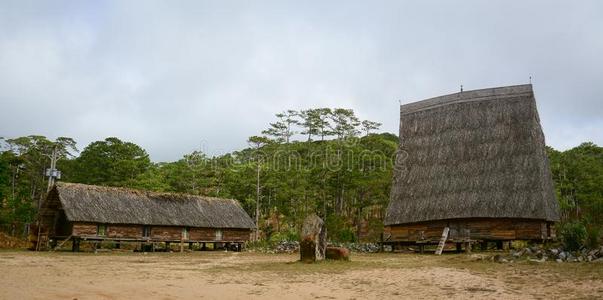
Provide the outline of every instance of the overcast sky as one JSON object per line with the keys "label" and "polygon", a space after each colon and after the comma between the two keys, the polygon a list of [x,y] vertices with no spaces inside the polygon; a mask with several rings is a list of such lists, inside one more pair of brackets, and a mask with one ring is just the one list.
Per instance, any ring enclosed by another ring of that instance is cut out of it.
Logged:
{"label": "overcast sky", "polygon": [[280,110],[316,107],[342,107],[354,109],[360,117],[383,123],[382,131],[397,133],[399,104],[458,91],[461,83],[466,90],[527,83],[532,75],[541,120],[548,144],[559,149],[571,148],[586,140],[603,146],[603,1],[433,1],[290,1],[192,1],[188,2],[170,1],[3,1],[0,6],[0,136],[13,137],[34,134],[74,137],[81,149],[90,142],[112,136],[136,143],[146,149],[154,161],[171,161],[197,148],[214,155],[246,147],[246,137],[259,134]]}

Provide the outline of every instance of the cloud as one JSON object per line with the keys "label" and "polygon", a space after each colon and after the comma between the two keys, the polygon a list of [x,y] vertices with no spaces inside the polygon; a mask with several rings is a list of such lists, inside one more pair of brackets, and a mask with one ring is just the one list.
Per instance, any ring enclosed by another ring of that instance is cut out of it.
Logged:
{"label": "cloud", "polygon": [[244,147],[246,138],[259,133],[279,110],[314,107],[351,107],[363,118],[383,122],[383,131],[398,132],[398,101],[405,103],[457,91],[461,83],[467,89],[526,83],[532,77],[547,142],[555,148],[566,149],[587,140],[602,144],[603,86],[598,82],[603,76],[603,38],[603,20],[598,14],[603,8],[598,1],[575,3],[480,1],[453,3],[445,1],[415,2],[289,2],[279,1],[255,3],[242,2],[170,2],[128,1],[44,3],[17,1],[0,3],[0,136],[12,137],[30,134],[74,137],[82,147],[92,141],[114,136],[137,143],[149,151],[154,161],[173,160],[198,147],[214,155]]}

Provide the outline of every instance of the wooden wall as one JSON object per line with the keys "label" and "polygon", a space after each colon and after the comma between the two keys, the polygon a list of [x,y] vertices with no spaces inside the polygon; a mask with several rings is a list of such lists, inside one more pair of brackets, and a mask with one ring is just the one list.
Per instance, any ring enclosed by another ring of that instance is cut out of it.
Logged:
{"label": "wooden wall", "polygon": [[152,226],[151,229],[151,239],[156,240],[172,240],[170,241],[177,240],[181,240],[182,236],[182,227],[168,226]]}
{"label": "wooden wall", "polygon": [[143,226],[139,225],[120,225],[109,224],[107,227],[107,232],[106,236],[109,238],[142,238]]}
{"label": "wooden wall", "polygon": [[[193,227],[188,229],[188,239],[185,241],[216,241],[216,230],[222,230],[222,237],[221,241],[225,242],[244,241],[250,240],[251,229],[227,229],[205,228],[197,228]],[[107,224],[106,234],[103,238],[110,239],[147,239],[143,237],[143,225],[117,224]],[[151,230],[149,239],[156,241],[180,241],[182,237],[183,227],[171,226],[150,226]],[[73,222],[72,235],[81,237],[90,236],[97,237],[97,224],[93,223]]]}
{"label": "wooden wall", "polygon": [[78,223],[73,223],[72,230],[72,234],[75,236],[88,236],[86,235],[95,236],[97,233],[97,224],[95,223],[84,223],[76,222]]}
{"label": "wooden wall", "polygon": [[385,226],[384,231],[384,241],[436,241],[440,239],[443,229],[447,226],[450,228],[449,239],[456,240],[462,240],[468,238],[472,240],[539,240],[555,238],[554,224],[541,220],[511,219],[457,219],[455,220],[442,220],[409,224]]}
{"label": "wooden wall", "polygon": [[189,231],[189,239],[191,240],[212,241],[215,239],[216,235],[216,230],[212,228],[190,228]]}
{"label": "wooden wall", "polygon": [[245,241],[250,240],[251,230],[247,229],[224,229],[223,232],[223,240],[226,241]]}

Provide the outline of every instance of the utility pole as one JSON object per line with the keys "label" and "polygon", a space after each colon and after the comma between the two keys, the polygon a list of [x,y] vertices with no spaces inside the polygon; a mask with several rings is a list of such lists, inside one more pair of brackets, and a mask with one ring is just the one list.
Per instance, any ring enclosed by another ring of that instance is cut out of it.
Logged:
{"label": "utility pole", "polygon": [[257,164],[257,168],[256,187],[256,208],[255,217],[256,229],[255,240],[258,241],[259,239],[259,216],[260,208],[259,210],[260,196],[260,169],[261,167],[259,158],[258,156]]}
{"label": "utility pole", "polygon": [[56,144],[53,149],[53,151],[50,157],[51,161],[51,163],[50,168],[46,170],[46,176],[50,178],[48,180],[48,184],[47,193],[51,190],[54,185],[55,181],[55,179],[60,179],[60,173],[61,172],[56,169],[56,163],[58,159],[58,150]]}
{"label": "utility pole", "polygon": [[[61,175],[60,171],[56,170],[56,163],[58,159],[58,148],[56,144],[55,145],[52,153],[49,157],[51,161],[50,168],[46,170],[45,174],[48,178],[48,182],[47,193],[52,189],[55,183],[56,179],[60,179]],[[40,250],[41,237],[42,233],[42,225],[40,212],[41,208],[41,202],[42,201],[38,200],[38,212],[37,225],[38,229],[37,232],[37,236],[36,251]],[[46,232],[46,242],[48,237]]]}

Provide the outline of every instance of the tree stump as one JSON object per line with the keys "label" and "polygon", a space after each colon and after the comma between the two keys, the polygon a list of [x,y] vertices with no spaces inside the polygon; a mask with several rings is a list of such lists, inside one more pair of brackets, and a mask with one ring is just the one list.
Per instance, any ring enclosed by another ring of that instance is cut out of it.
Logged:
{"label": "tree stump", "polygon": [[327,243],[327,231],[323,220],[315,214],[311,214],[305,219],[303,225],[300,246],[300,260],[304,262],[313,262],[325,259],[325,254]]}

